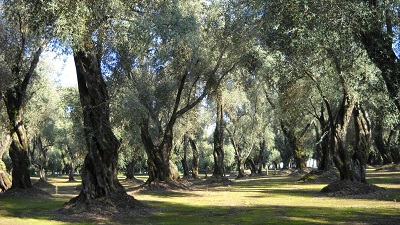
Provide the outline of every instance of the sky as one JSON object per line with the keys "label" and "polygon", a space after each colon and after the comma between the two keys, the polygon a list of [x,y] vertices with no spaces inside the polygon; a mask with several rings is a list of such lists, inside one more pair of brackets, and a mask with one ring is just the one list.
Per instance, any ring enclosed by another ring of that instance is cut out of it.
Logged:
{"label": "sky", "polygon": [[65,87],[73,86],[77,86],[77,79],[75,66],[73,56],[71,55],[66,55],[64,61],[63,59],[63,64],[61,72],[59,76],[59,78],[61,86],[67,86]]}
{"label": "sky", "polygon": [[78,86],[77,85],[77,79],[74,61],[72,54],[57,54],[53,52],[49,51],[47,51],[43,53],[42,57],[51,62],[54,72],[52,76],[55,82],[64,87]]}

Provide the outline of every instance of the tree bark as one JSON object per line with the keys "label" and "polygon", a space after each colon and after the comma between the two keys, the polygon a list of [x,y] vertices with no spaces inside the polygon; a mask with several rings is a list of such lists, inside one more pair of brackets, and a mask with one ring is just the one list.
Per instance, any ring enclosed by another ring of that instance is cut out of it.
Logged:
{"label": "tree bark", "polygon": [[368,113],[360,104],[356,104],[353,111],[354,116],[355,128],[355,136],[356,141],[354,158],[355,158],[354,164],[355,166],[354,173],[355,171],[355,179],[360,182],[366,183],[366,167],[368,158],[370,153],[371,141],[371,125]]}
{"label": "tree bark", "polygon": [[374,139],[375,145],[382,158],[384,166],[385,165],[387,165],[393,163],[393,159],[390,150],[390,145],[389,141],[386,141],[384,135],[383,121],[382,121],[378,119],[378,120],[375,126],[374,135]]}
{"label": "tree bark", "polygon": [[262,173],[262,169],[265,164],[264,159],[265,150],[266,146],[266,142],[264,138],[260,143],[260,149],[258,159],[258,171],[257,169],[258,174],[261,174]]}
{"label": "tree bark", "polygon": [[329,170],[331,166],[332,162],[332,160],[329,148],[329,124],[327,120],[325,118],[324,111],[324,107],[325,106],[321,105],[321,109],[319,117],[317,118],[319,122],[321,133],[319,133],[319,130],[316,126],[316,138],[317,143],[316,147],[317,151],[319,164],[318,165],[318,169],[321,170]]}
{"label": "tree bark", "polygon": [[69,182],[75,181],[74,175],[75,173],[76,168],[75,163],[77,153],[76,152],[72,150],[72,148],[68,145],[67,147],[69,155],[70,155],[71,162],[70,163],[70,167],[68,171]]}
{"label": "tree bark", "polygon": [[[180,117],[197,105],[206,97],[210,90],[214,85],[207,81],[206,86],[201,95],[192,101],[187,103],[183,108],[179,108],[181,103],[182,95],[189,72],[185,71],[180,80],[175,101],[171,115],[167,124],[163,132],[160,124],[158,125],[159,129],[154,140],[150,133],[150,115],[146,118],[142,118],[140,127],[141,138],[145,148],[148,158],[147,162],[149,170],[149,178],[146,183],[150,185],[154,181],[166,181],[174,183],[179,179],[178,171],[175,164],[170,160],[170,156],[173,146],[173,128],[178,118]],[[152,114],[152,119],[156,121],[154,109],[148,106],[149,114]],[[146,101],[143,105],[149,105]],[[215,74],[216,70],[211,73]]]}
{"label": "tree bark", "polygon": [[217,108],[216,125],[214,133],[214,146],[213,153],[214,163],[214,167],[213,176],[216,177],[223,177],[224,175],[224,152],[223,148],[224,142],[224,126],[223,109],[223,105],[221,93],[218,93],[217,96],[216,104]]}
{"label": "tree bark", "polygon": [[189,169],[187,161],[187,154],[188,142],[188,138],[186,134],[184,135],[183,146],[183,157],[181,161],[183,169],[183,175],[184,177],[188,177],[189,175]]}
{"label": "tree bark", "polygon": [[[394,39],[396,36],[394,33],[394,24],[397,20],[396,15],[392,13],[390,8],[385,8],[391,6],[379,5],[379,1],[370,1],[364,0],[369,6],[369,13],[377,17],[370,17],[369,20],[363,21],[366,24],[360,24],[360,31],[358,34],[360,40],[364,46],[368,55],[371,60],[381,71],[382,76],[387,88],[390,97],[393,101],[399,112],[400,112],[400,103],[399,99],[400,85],[400,64],[393,47]],[[380,16],[378,15],[384,15],[384,18],[375,18]]]}
{"label": "tree bark", "polygon": [[[43,145],[42,140],[40,136],[35,136],[33,142],[33,149],[31,153],[31,161],[37,168],[39,172],[39,181],[44,182],[47,180],[46,175],[47,152],[48,151],[47,147],[43,147]],[[36,149],[38,151],[39,157],[38,159],[35,159],[35,153]]]}
{"label": "tree bark", "polygon": [[145,184],[150,184],[153,182],[166,181],[171,182],[175,182],[179,178],[178,173],[176,166],[172,163],[170,159],[170,155],[172,150],[172,144],[173,130],[172,132],[173,124],[168,124],[165,131],[164,136],[162,143],[158,146],[154,145],[152,138],[149,131],[149,118],[146,119],[142,119],[141,126],[141,137],[148,157],[147,161],[149,173],[149,177]]}
{"label": "tree bark", "polygon": [[133,159],[132,159],[127,163],[126,168],[126,169],[125,176],[126,174],[126,179],[134,179],[136,161]]}
{"label": "tree bark", "polygon": [[[299,138],[296,135],[293,130],[289,129],[289,127],[285,125],[283,121],[281,121],[281,124],[282,130],[284,134],[287,138],[292,151],[295,164],[297,169],[302,170],[306,167],[306,158],[304,154],[304,150],[301,145]],[[308,124],[307,126],[302,133],[306,132],[305,131],[309,126]],[[302,134],[301,133],[300,138],[304,135]]]}
{"label": "tree bark", "polygon": [[123,187],[118,180],[118,151],[120,144],[113,132],[109,120],[109,97],[106,85],[100,69],[100,63],[92,45],[88,52],[78,51],[74,51],[74,57],[77,74],[80,100],[83,109],[84,133],[88,153],[85,158],[82,173],[82,189],[80,193],[76,198],[71,200],[72,203],[77,202],[90,202],[91,200],[103,197],[109,197],[115,194],[126,193]]}
{"label": "tree bark", "polygon": [[[330,130],[331,128],[331,150],[333,153],[333,160],[336,167],[339,171],[341,180],[354,180],[353,168],[352,168],[350,156],[349,157],[347,146],[347,132],[354,106],[354,101],[348,96],[347,92],[345,92],[336,117],[336,121],[334,124],[331,120]],[[330,118],[333,120],[333,117]]]}
{"label": "tree bark", "polygon": [[10,133],[11,139],[11,144],[9,152],[10,157],[12,161],[12,189],[26,189],[32,187],[29,171],[29,167],[30,163],[29,159],[28,146],[27,136],[23,120],[23,103],[24,97],[22,96],[18,87],[14,89],[8,90],[5,94],[4,99],[11,127]]}
{"label": "tree bark", "polygon": [[251,174],[252,176],[257,174],[256,166],[253,160],[249,158],[247,158],[245,162],[249,167],[251,171]]}
{"label": "tree bark", "polygon": [[198,170],[199,164],[199,153],[197,148],[196,143],[193,139],[189,137],[189,141],[192,149],[192,168],[192,178],[197,179],[199,179],[199,168]]}
{"label": "tree bark", "polygon": [[0,147],[0,192],[3,192],[11,188],[11,184],[12,184],[9,178],[9,176],[7,172],[6,167],[3,161],[2,162],[2,157],[4,153],[6,148],[9,146],[10,137],[11,136],[7,135],[5,140],[0,143],[1,144]]}

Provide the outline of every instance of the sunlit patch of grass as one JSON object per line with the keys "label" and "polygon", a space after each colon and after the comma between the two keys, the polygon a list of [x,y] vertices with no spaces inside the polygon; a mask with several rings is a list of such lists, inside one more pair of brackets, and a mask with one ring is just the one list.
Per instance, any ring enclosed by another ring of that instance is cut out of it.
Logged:
{"label": "sunlit patch of grass", "polygon": [[[255,224],[322,224],[364,222],[374,219],[379,221],[393,217],[399,218],[400,206],[393,201],[369,199],[335,198],[321,197],[317,194],[327,184],[301,183],[292,178],[274,176],[235,181],[230,186],[212,187],[190,191],[181,191],[179,196],[174,193],[151,194],[141,193],[135,194],[136,198],[154,206],[164,208],[163,213],[156,214],[151,216],[152,221],[168,224],[186,223],[193,224],[213,223],[220,224],[244,224],[248,223]],[[400,184],[385,184],[392,188],[398,196]]]}
{"label": "sunlit patch of grass", "polygon": [[31,198],[11,197],[1,198],[1,206],[0,215],[1,217],[0,224],[51,224],[63,224],[52,220],[52,216],[43,216],[43,212],[56,209],[62,206],[68,199],[62,198],[43,197],[39,198]]}
{"label": "sunlit patch of grass", "polygon": [[56,221],[51,220],[51,218],[42,218],[36,219],[12,217],[2,217],[0,223],[0,225],[11,225],[9,224],[15,225],[19,225],[19,224],[23,225],[27,224],[34,225],[45,225],[49,224],[53,225],[62,224],[70,224],[68,223]]}

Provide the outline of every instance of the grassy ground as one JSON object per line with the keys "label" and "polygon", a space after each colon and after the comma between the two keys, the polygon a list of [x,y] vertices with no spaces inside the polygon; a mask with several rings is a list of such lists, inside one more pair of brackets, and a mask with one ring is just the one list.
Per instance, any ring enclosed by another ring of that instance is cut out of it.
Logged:
{"label": "grassy ground", "polygon": [[[192,190],[163,192],[133,191],[134,185],[129,182],[122,181],[129,193],[142,202],[159,209],[153,214],[135,218],[126,218],[116,221],[109,218],[100,222],[107,224],[121,223],[132,224],[395,224],[400,223],[400,202],[400,171],[381,171],[369,170],[368,175],[368,181],[388,190],[388,194],[380,199],[335,198],[327,197],[322,197],[317,193],[327,184],[314,184],[297,182],[297,178],[281,175],[275,175],[243,179],[224,186],[197,186]],[[51,177],[48,181],[55,186],[43,188],[53,195],[46,198],[29,198],[9,197],[0,199],[0,224],[69,224],[62,221],[56,221],[45,213],[60,207],[72,197],[78,194],[76,187],[80,182],[67,182],[67,177]],[[82,221],[78,224],[96,224],[96,222]],[[140,179],[147,179],[143,176],[139,176]]]}

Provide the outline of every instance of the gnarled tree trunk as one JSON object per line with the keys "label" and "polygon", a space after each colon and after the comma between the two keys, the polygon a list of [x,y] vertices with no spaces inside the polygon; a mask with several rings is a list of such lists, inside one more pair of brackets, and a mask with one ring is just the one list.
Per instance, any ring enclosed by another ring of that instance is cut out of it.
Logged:
{"label": "gnarled tree trunk", "polygon": [[347,136],[348,128],[352,114],[354,106],[354,101],[350,98],[346,92],[345,92],[336,117],[336,121],[333,122],[333,117],[330,118],[332,121],[330,121],[331,136],[330,137],[331,141],[330,146],[333,153],[333,160],[337,169],[339,170],[341,180],[354,180],[353,168],[352,168],[350,156],[349,157],[347,146]]}
{"label": "gnarled tree trunk", "polygon": [[88,153],[85,158],[82,173],[82,189],[80,193],[76,198],[71,200],[73,202],[89,202],[93,199],[104,197],[109,197],[116,194],[125,193],[123,186],[118,182],[118,151],[120,143],[113,133],[109,119],[109,98],[106,85],[100,69],[100,64],[94,50],[93,46],[88,52],[78,51],[74,52],[75,63],[77,74],[80,99],[83,110],[84,132]]}
{"label": "gnarled tree trunk", "polygon": [[11,127],[10,133],[11,139],[11,144],[9,152],[10,157],[12,160],[12,189],[26,189],[32,187],[29,171],[30,160],[29,159],[28,144],[27,135],[24,124],[23,119],[23,102],[24,98],[20,92],[20,88],[16,87],[15,89],[11,89],[6,92],[4,99]]}
{"label": "gnarled tree trunk", "polygon": [[164,181],[173,182],[177,180],[179,176],[176,167],[170,159],[170,156],[172,149],[173,132],[172,130],[174,122],[167,125],[163,140],[160,144],[156,146],[153,142],[152,138],[149,131],[149,118],[142,120],[141,127],[141,137],[148,157],[147,161],[148,167],[149,177],[146,183],[150,185],[153,182]]}

